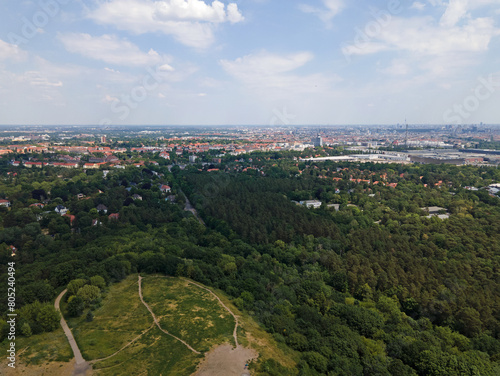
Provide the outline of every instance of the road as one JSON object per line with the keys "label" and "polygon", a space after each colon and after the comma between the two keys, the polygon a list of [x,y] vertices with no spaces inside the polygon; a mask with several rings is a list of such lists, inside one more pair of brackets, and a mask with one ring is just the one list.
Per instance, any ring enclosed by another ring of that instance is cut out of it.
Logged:
{"label": "road", "polygon": [[[67,338],[73,352],[75,359],[75,366],[73,376],[84,376],[91,367],[85,360],[82,355],[74,338],[72,333],[65,320],[61,312],[61,318],[60,323]],[[56,299],[54,305],[56,310],[60,312],[60,301],[67,291],[65,288],[59,295]]]}
{"label": "road", "polygon": [[195,217],[199,222],[201,224],[204,226],[205,226],[205,224],[203,220],[201,218],[196,210],[192,205],[186,195],[184,194],[186,201],[184,210],[186,211],[190,211]]}

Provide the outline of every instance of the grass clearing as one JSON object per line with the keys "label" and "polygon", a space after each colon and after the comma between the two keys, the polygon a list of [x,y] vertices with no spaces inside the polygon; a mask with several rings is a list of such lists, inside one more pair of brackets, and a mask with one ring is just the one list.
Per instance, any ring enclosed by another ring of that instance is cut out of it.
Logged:
{"label": "grass clearing", "polygon": [[143,279],[143,294],[145,300],[159,319],[162,328],[184,340],[197,350],[201,352],[209,351],[214,345],[221,344],[226,342],[235,345],[232,336],[235,323],[233,318],[211,293],[182,279],[159,276],[148,276]]}
{"label": "grass clearing", "polygon": [[[69,362],[73,357],[72,351],[62,328],[52,332],[33,335],[30,337],[16,336],[16,349],[18,362],[27,366],[34,365],[40,365],[49,362]],[[0,345],[0,347],[2,354],[7,353],[8,345],[9,342],[6,338]]]}
{"label": "grass clearing", "polygon": [[103,376],[140,375],[155,375],[190,376],[195,370],[197,365],[203,356],[194,354],[178,341],[167,335],[162,332],[155,326],[152,330],[147,333],[137,341],[112,358],[98,362],[93,365],[94,372],[98,375]]}
{"label": "grass clearing", "polygon": [[149,313],[140,300],[138,294],[137,276],[131,275],[123,281],[112,286],[106,294],[102,302],[102,306],[94,311],[94,318],[92,322],[86,322],[84,313],[80,318],[69,318],[68,323],[79,346],[83,356],[87,360],[101,359],[113,354],[135,338],[151,326],[152,319]]}

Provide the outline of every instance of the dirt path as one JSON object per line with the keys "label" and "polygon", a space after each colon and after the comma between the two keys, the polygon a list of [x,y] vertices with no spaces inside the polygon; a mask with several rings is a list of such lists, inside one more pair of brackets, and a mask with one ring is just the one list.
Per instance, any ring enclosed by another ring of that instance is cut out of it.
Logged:
{"label": "dirt path", "polygon": [[237,330],[239,322],[238,321],[237,317],[222,301],[213,291],[191,280],[183,279],[190,283],[195,285],[202,289],[203,289],[211,293],[219,302],[233,317],[235,321],[235,326],[233,332],[233,336],[235,343],[237,349],[239,346],[238,340],[237,337]]}
{"label": "dirt path", "polygon": [[[186,199],[184,211],[190,211],[195,217],[199,222],[201,224],[204,226],[207,226],[199,215],[197,211],[192,205],[186,195],[184,193],[184,195]],[[183,193],[182,190],[181,193]]]}
{"label": "dirt path", "polygon": [[181,339],[170,333],[162,328],[161,327],[159,322],[157,318],[148,304],[144,301],[142,293],[142,278],[139,274],[138,278],[139,292],[140,301],[141,300],[151,314],[153,318],[154,322],[161,331],[170,336],[174,338],[184,344],[188,349],[197,354],[201,354],[201,353],[193,348],[187,343]]}
{"label": "dirt path", "polygon": [[[73,352],[75,359],[75,365],[74,369],[73,376],[84,376],[91,367],[89,363],[85,361],[72,334],[72,333],[65,320],[61,312],[61,318],[60,323],[67,338]],[[67,291],[65,288],[59,295],[56,299],[54,305],[56,310],[60,312],[60,301]]]}
{"label": "dirt path", "polygon": [[238,343],[237,330],[239,323],[237,316],[222,301],[212,290],[193,281],[183,278],[183,279],[192,284],[211,293],[219,302],[221,306],[225,308],[233,317],[235,321],[235,326],[233,332],[233,336],[236,347],[226,344],[215,347],[210,352],[206,353],[203,362],[199,365],[197,370],[192,376],[219,376],[223,374],[225,376],[250,376],[251,374],[247,366],[251,361],[257,359],[259,355],[257,351],[242,346]]}
{"label": "dirt path", "polygon": [[154,327],[155,323],[152,323],[152,324],[149,328],[144,331],[138,336],[124,346],[120,349],[114,353],[104,358],[92,360],[93,361],[89,361],[90,364],[94,364],[94,363],[106,360],[116,355],[132,344],[139,339],[145,334],[151,330]]}

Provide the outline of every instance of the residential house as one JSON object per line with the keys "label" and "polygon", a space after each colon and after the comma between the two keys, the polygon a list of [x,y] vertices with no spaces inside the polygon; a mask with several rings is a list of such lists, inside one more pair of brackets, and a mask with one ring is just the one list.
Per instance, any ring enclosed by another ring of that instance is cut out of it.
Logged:
{"label": "residential house", "polygon": [[85,163],[84,166],[85,169],[99,169],[102,165],[106,164],[103,162],[99,163],[95,162],[97,163]]}
{"label": "residential house", "polygon": [[10,201],[5,199],[0,199],[0,206],[6,207],[10,207],[11,205]]}
{"label": "residential house", "polygon": [[318,200],[306,200],[302,201],[299,201],[300,205],[304,205],[309,208],[320,208],[322,203]]}
{"label": "residential house", "polygon": [[429,207],[425,207],[420,209],[430,214],[425,217],[428,218],[437,217],[442,220],[447,219],[451,216],[450,215],[446,209],[441,207],[433,206]]}
{"label": "residential house", "polygon": [[141,200],[142,202],[142,196],[138,195],[139,194],[135,194],[131,196],[133,197],[132,198],[135,200]]}
{"label": "residential house", "polygon": [[41,162],[24,162],[24,166],[28,168],[37,167],[37,168],[41,168],[43,167],[43,163]]}
{"label": "residential house", "polygon": [[108,209],[105,205],[101,204],[98,204],[96,208],[99,212],[103,212],[105,214],[107,213]]}
{"label": "residential house", "polygon": [[161,184],[160,189],[163,193],[166,193],[171,192],[171,187],[167,185],[162,185]]}
{"label": "residential house", "polygon": [[108,216],[109,220],[118,220],[119,218],[119,213],[113,213]]}
{"label": "residential house", "polygon": [[56,167],[69,168],[78,168],[78,162],[73,162],[69,163],[63,162],[53,162],[49,164],[48,165]]}
{"label": "residential house", "polygon": [[55,212],[61,215],[61,216],[66,214],[68,211],[68,209],[62,205],[59,205],[55,208]]}

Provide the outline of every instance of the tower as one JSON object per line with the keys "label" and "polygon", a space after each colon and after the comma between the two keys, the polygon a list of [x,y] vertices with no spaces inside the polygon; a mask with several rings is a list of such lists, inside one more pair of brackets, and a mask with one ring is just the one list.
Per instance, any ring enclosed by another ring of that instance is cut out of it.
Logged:
{"label": "tower", "polygon": [[408,148],[408,124],[406,120],[406,117],[405,119],[406,128],[405,143],[405,147]]}

